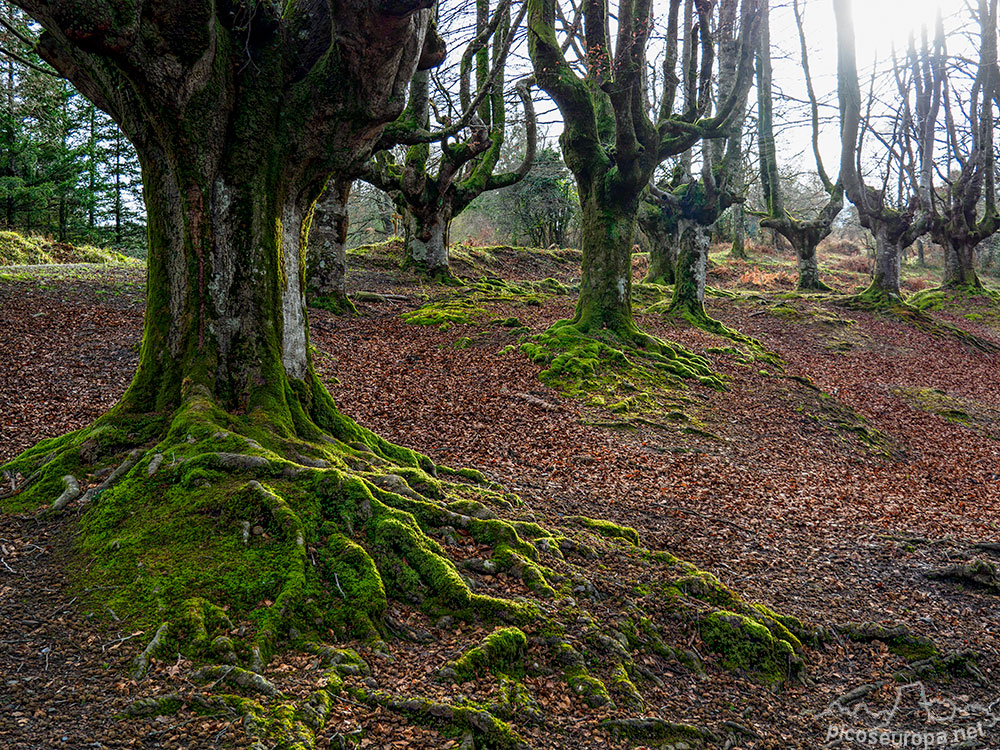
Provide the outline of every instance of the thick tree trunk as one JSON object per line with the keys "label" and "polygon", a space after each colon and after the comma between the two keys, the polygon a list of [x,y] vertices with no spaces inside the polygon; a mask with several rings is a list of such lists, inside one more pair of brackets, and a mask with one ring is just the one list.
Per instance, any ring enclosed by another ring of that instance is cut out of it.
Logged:
{"label": "thick tree trunk", "polygon": [[632,251],[638,206],[635,201],[623,203],[592,188],[586,195],[581,195],[582,219],[581,234],[582,264],[581,288],[574,321],[582,330],[609,328],[621,334],[633,334],[636,330],[632,313],[631,289],[632,285]]}
{"label": "thick tree trunk", "polygon": [[710,227],[692,221],[681,221],[678,233],[678,247],[674,290],[670,311],[699,316],[705,316],[704,304],[708,256],[710,245]]}
{"label": "thick tree trunk", "polygon": [[925,250],[924,243],[922,239],[918,239],[915,244],[917,253],[917,262],[920,268],[924,268],[926,265],[925,254]]}
{"label": "thick tree trunk", "polygon": [[451,219],[450,212],[446,209],[416,213],[409,211],[405,212],[406,229],[404,266],[432,277],[448,277],[452,276],[449,260],[449,235]]}
{"label": "thick tree trunk", "polygon": [[944,275],[943,286],[951,288],[964,287],[981,288],[982,284],[976,272],[976,249],[974,245],[970,245],[954,239],[943,243],[944,255]]}
{"label": "thick tree trunk", "polygon": [[872,284],[869,288],[870,293],[895,299],[901,299],[900,279],[901,269],[901,248],[898,240],[891,237],[888,227],[882,222],[875,221],[873,231],[875,239],[875,264]]}
{"label": "thick tree trunk", "polygon": [[291,184],[275,189],[275,163],[268,159],[226,159],[206,147],[199,162],[208,167],[200,175],[176,166],[185,163],[155,145],[141,148],[149,231],[149,294],[140,368],[121,406],[131,412],[163,411],[179,406],[183,397],[196,389],[228,411],[287,410],[286,395],[289,379],[303,381],[312,376],[307,340],[305,303],[301,265],[309,214],[316,193]]}
{"label": "thick tree trunk", "polygon": [[675,270],[676,234],[661,232],[651,234],[647,232],[650,241],[649,260],[649,268],[644,282],[665,285],[671,285],[675,283]]}
{"label": "thick tree trunk", "polygon": [[830,289],[820,278],[817,253],[818,240],[814,233],[806,232],[799,234],[792,242],[797,254],[798,272],[798,290],[829,291]]}
{"label": "thick tree trunk", "polygon": [[346,253],[349,224],[348,201],[353,182],[349,179],[337,178],[330,182],[314,209],[310,231],[307,255],[307,292],[310,303],[340,309],[353,307],[348,299],[346,285]]}

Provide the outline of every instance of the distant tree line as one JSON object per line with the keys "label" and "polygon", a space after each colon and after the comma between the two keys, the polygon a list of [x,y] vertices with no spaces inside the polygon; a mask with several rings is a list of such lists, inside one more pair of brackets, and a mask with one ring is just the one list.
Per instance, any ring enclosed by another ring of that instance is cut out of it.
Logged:
{"label": "distant tree line", "polygon": [[35,54],[29,42],[34,33],[29,19],[9,2],[0,1],[0,44],[7,53],[0,58],[0,225],[9,230],[44,235],[61,242],[107,246],[140,255],[145,250],[145,220],[139,164],[133,147],[112,119],[79,94],[71,84],[48,68]]}

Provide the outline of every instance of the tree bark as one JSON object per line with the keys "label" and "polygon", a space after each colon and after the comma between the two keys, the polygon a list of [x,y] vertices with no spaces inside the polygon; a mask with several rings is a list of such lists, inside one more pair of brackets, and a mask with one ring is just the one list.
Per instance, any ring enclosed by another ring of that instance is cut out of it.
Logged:
{"label": "tree bark", "polygon": [[741,259],[747,259],[748,255],[746,249],[746,234],[744,220],[744,210],[742,202],[733,206],[732,221],[733,219],[732,242],[730,256]]}
{"label": "tree bark", "polygon": [[675,253],[676,236],[665,233],[661,233],[650,237],[650,249],[649,254],[650,260],[648,272],[644,280],[645,282],[670,286],[675,283],[675,266],[676,262]]}
{"label": "tree bark", "polygon": [[981,288],[982,284],[976,271],[976,246],[963,242],[957,238],[951,238],[943,245],[944,253],[944,275],[943,286],[950,288],[968,287],[975,288]]}
{"label": "tree bark", "polygon": [[676,222],[671,213],[658,204],[644,201],[639,210],[638,223],[649,242],[649,267],[644,282],[665,285],[672,285],[675,279],[676,247]]}
{"label": "tree bark", "polygon": [[317,301],[326,306],[332,304],[338,308],[350,306],[346,286],[346,255],[349,224],[348,201],[354,180],[342,178],[336,178],[328,183],[326,189],[314,208],[307,252],[307,291],[310,303]]}
{"label": "tree bark", "polygon": [[583,331],[606,328],[623,333],[636,331],[632,313],[631,289],[632,285],[631,256],[636,223],[637,197],[623,203],[603,194],[601,186],[591,186],[580,194],[582,211],[581,224],[582,280],[574,321]]}
{"label": "tree bark", "polygon": [[707,271],[708,255],[710,247],[710,226],[699,222],[681,220],[678,233],[678,248],[676,266],[676,278],[670,312],[686,313],[703,316]]}
{"label": "tree bark", "polygon": [[875,249],[875,263],[873,279],[869,292],[895,299],[902,299],[900,284],[901,262],[901,243],[899,239],[892,236],[890,229],[884,222],[874,221],[873,232],[876,244]]}
{"label": "tree bark", "polygon": [[449,237],[451,220],[450,211],[443,207],[435,208],[427,207],[428,210],[417,212],[406,210],[404,215],[406,225],[404,266],[430,277],[451,277],[449,258]]}
{"label": "tree bark", "polygon": [[792,243],[797,253],[798,269],[799,276],[798,285],[798,290],[829,290],[828,286],[821,281],[817,256],[817,250],[818,242],[806,233],[801,233]]}

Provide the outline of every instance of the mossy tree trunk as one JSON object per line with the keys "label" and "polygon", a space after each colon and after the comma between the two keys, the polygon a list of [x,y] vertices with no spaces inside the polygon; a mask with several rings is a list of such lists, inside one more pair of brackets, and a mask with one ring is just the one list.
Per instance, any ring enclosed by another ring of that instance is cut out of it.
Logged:
{"label": "mossy tree trunk", "polygon": [[794,239],[790,238],[797,255],[798,277],[798,289],[803,291],[824,290],[829,290],[828,286],[821,281],[817,256],[818,241],[815,240],[815,236],[808,233],[802,233]]}
{"label": "mossy tree trunk", "polygon": [[704,313],[704,306],[708,257],[710,246],[710,226],[699,222],[681,221],[677,235],[678,247],[676,266],[676,277],[670,311],[683,315]]}
{"label": "mossy tree trunk", "polygon": [[676,248],[676,220],[671,212],[658,203],[647,199],[640,205],[638,222],[649,243],[649,267],[644,282],[665,285],[673,285],[675,278]]}
{"label": "mossy tree trunk", "polygon": [[904,240],[900,238],[898,233],[892,232],[892,227],[883,222],[875,222],[872,230],[875,238],[875,254],[872,283],[866,294],[898,301],[902,297],[900,284],[901,270],[901,259]]}
{"label": "mossy tree trunk", "polygon": [[978,276],[976,269],[976,248],[978,244],[965,241],[960,237],[941,237],[947,240],[943,246],[944,254],[944,271],[943,286],[949,288],[982,288],[982,283]]}
{"label": "mossy tree trunk", "polygon": [[582,267],[581,287],[573,323],[583,331],[608,329],[627,334],[635,330],[632,313],[632,251],[638,206],[637,191],[616,190],[614,195],[606,195],[602,179],[581,192],[581,231]]}
{"label": "mossy tree trunk", "polygon": [[[746,247],[746,238],[745,215],[744,207],[742,203],[738,203],[733,208],[732,218],[733,222],[732,235],[732,242],[730,250],[731,257],[744,260],[748,258]],[[744,188],[742,185],[737,188],[742,192]]]}
{"label": "mossy tree trunk", "polygon": [[404,208],[405,236],[405,250],[404,267],[409,268],[429,277],[446,277],[451,275],[449,259],[449,236],[451,221],[451,209],[449,205],[422,206],[417,211],[410,207]]}
{"label": "mossy tree trunk", "polygon": [[[429,468],[427,459],[387,443],[340,414],[314,372],[309,348],[304,285],[305,249],[315,201],[332,173],[350,174],[367,155],[383,126],[398,116],[407,83],[418,65],[436,65],[443,56],[424,0],[354,0],[345,4],[294,4],[284,8],[260,3],[165,2],[135,18],[133,2],[108,0],[21,3],[44,29],[38,52],[89,98],[112,115],[136,147],[141,162],[149,235],[146,318],[138,371],[120,402],[90,428],[42,442],[9,464],[27,479],[12,492],[23,502],[59,510],[81,493],[78,478],[116,461],[118,469],[79,497],[86,509],[79,545],[112,567],[166,560],[146,568],[156,581],[178,580],[169,593],[156,586],[170,605],[205,588],[204,565],[230,577],[229,566],[260,576],[212,587],[228,596],[245,584],[282,602],[256,619],[262,643],[270,642],[303,600],[306,538],[318,542],[318,526],[306,531],[300,514],[274,489],[313,468],[332,467],[336,450],[350,453],[349,443],[380,461]],[[256,515],[275,523],[275,547],[261,558],[240,538],[236,518],[247,525]],[[107,589],[128,588],[126,616],[142,619],[141,582],[128,572]],[[107,558],[104,533],[130,535],[129,551]],[[195,568],[182,562],[184,545],[216,551],[199,555]],[[325,502],[346,502],[343,471],[340,483]],[[155,535],[170,524],[181,527],[172,537]],[[207,506],[218,523],[205,525]],[[294,498],[316,497],[299,487]]]}
{"label": "mossy tree trunk", "polygon": [[[529,49],[538,85],[552,97],[566,123],[560,139],[565,162],[576,178],[583,216],[582,233],[583,266],[580,299],[572,324],[586,331],[607,328],[629,341],[649,341],[649,337],[639,336],[633,320],[630,295],[632,246],[640,197],[647,188],[657,166],[668,157],[681,155],[704,138],[726,138],[742,124],[742,102],[750,85],[758,17],[757,3],[744,3],[737,18],[735,1],[726,4],[734,9],[728,30],[732,43],[732,87],[718,99],[714,116],[708,117],[713,101],[715,4],[696,3],[696,24],[680,24],[678,3],[671,3],[668,15],[662,91],[656,92],[660,108],[651,115],[647,108],[646,47],[655,14],[650,0],[620,5],[616,22],[618,37],[612,44],[610,10],[607,3],[587,3],[583,10],[584,29],[583,46],[590,66],[587,75],[581,78],[566,59],[558,36],[555,0],[529,0]],[[675,112],[674,104],[683,98],[684,112]],[[687,55],[678,61],[681,40]],[[677,96],[684,80],[684,93]],[[691,75],[677,75],[679,69]]]}
{"label": "mossy tree trunk", "polygon": [[307,278],[307,293],[310,304],[318,304],[338,310],[354,308],[347,296],[346,277],[347,273],[346,256],[349,222],[348,202],[353,182],[350,178],[338,177],[329,182],[324,192],[315,205],[308,241],[306,270]]}

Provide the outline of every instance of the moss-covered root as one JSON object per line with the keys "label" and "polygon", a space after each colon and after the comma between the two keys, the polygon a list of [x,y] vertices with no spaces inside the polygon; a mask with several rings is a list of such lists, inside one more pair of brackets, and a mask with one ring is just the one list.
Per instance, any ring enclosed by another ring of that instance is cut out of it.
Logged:
{"label": "moss-covered root", "polygon": [[358,690],[355,697],[363,702],[405,715],[415,722],[435,726],[457,729],[472,736],[472,747],[499,750],[530,750],[530,745],[507,724],[486,710],[460,706],[423,699],[405,699],[381,692],[370,692]]}
{"label": "moss-covered root", "polygon": [[710,730],[689,725],[668,722],[658,717],[637,717],[639,718],[613,719],[604,721],[601,726],[610,732],[613,737],[633,745],[653,745],[661,747],[683,747],[691,749],[717,745],[719,738]]}
{"label": "moss-covered root", "polygon": [[316,296],[309,298],[309,305],[312,307],[326,310],[336,315],[345,315],[350,316],[359,314],[357,308],[354,303],[347,294],[328,294],[326,295]]}
{"label": "moss-covered root", "polygon": [[571,321],[560,321],[541,334],[530,337],[521,344],[521,351],[534,362],[544,366],[539,379],[573,398],[595,394],[620,395],[618,391],[635,393],[638,389],[647,392],[679,388],[692,381],[716,389],[723,389],[725,384],[706,359],[679,346],[648,335],[635,328],[623,331],[607,329],[589,329]]}
{"label": "moss-covered root", "polygon": [[784,638],[778,636],[758,620],[747,615],[723,610],[717,610],[703,618],[699,625],[699,633],[708,648],[719,655],[722,663],[726,668],[742,672],[768,685],[777,686],[801,678],[804,672],[804,661],[797,655],[795,645]]}
{"label": "moss-covered root", "polygon": [[682,303],[663,302],[652,306],[645,312],[652,313],[659,313],[669,322],[684,322],[691,326],[741,345],[751,357],[765,361],[780,368],[782,362],[779,356],[765,347],[762,342],[727,326],[720,321],[709,316],[703,305],[693,305]]}
{"label": "moss-covered root", "polygon": [[496,675],[516,675],[523,674],[524,668],[522,663],[527,651],[527,638],[519,628],[510,627],[497,629],[486,637],[479,645],[469,650],[456,660],[450,663],[439,672],[439,678],[461,683],[471,680],[478,676],[488,673]]}
{"label": "moss-covered root", "polygon": [[865,292],[842,299],[839,304],[850,309],[861,310],[886,315],[933,336],[953,338],[974,349],[989,354],[1000,352],[1000,345],[989,339],[984,338],[950,323],[937,319],[923,309],[912,305],[900,298],[869,287]]}
{"label": "moss-covered root", "polygon": [[614,709],[614,703],[603,681],[593,676],[587,667],[584,657],[568,642],[559,639],[554,646],[554,656],[563,667],[563,674],[570,691],[589,707],[594,708],[609,707]]}
{"label": "moss-covered root", "polygon": [[886,626],[874,623],[850,623],[838,627],[836,631],[851,641],[858,643],[881,642],[892,653],[907,661],[907,666],[896,674],[898,680],[929,679],[943,676],[970,677],[983,685],[988,685],[989,681],[978,666],[978,654],[972,651],[942,652],[930,638],[912,633],[906,625]]}

